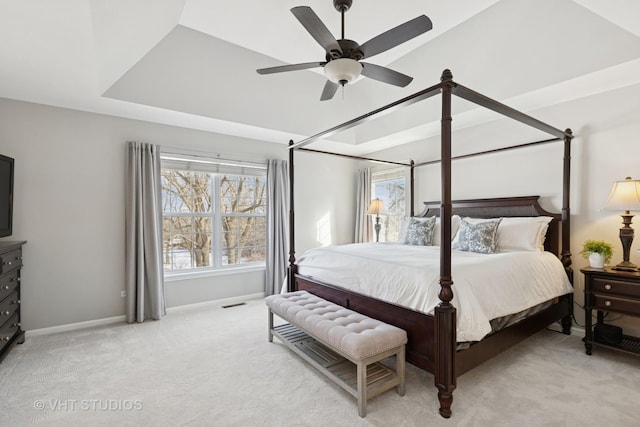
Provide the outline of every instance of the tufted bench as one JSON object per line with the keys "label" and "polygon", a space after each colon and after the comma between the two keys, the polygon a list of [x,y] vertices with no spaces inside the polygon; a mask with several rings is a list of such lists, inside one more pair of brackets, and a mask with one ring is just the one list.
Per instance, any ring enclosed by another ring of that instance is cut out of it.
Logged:
{"label": "tufted bench", "polygon": [[[405,331],[377,320],[373,319],[320,298],[305,291],[289,292],[266,297],[266,303],[269,309],[269,342],[275,336],[291,349],[351,394],[357,398],[359,416],[365,417],[367,399],[395,387],[399,395],[404,395],[405,347],[407,336]],[[378,361],[394,355],[396,359],[395,371]],[[274,327],[273,313],[291,323]]]}

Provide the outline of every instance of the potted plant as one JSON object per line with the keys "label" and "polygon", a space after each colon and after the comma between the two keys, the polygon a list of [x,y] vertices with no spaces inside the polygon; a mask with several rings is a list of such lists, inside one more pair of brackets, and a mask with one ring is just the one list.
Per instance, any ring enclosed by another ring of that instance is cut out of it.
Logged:
{"label": "potted plant", "polygon": [[589,259],[590,266],[593,268],[604,268],[604,265],[610,261],[613,251],[611,244],[601,240],[588,240],[583,243],[583,247],[580,253],[583,257]]}

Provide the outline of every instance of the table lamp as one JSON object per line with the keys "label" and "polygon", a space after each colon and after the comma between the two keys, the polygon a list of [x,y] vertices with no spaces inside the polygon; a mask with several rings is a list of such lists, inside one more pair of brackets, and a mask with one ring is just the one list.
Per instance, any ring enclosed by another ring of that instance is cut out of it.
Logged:
{"label": "table lamp", "polygon": [[376,215],[376,220],[374,228],[376,235],[376,242],[380,241],[379,240],[379,235],[381,227],[380,222],[379,224],[380,215],[383,215],[387,213],[386,209],[382,200],[376,197],[371,203],[368,209],[367,214]]}
{"label": "table lamp", "polygon": [[604,209],[608,210],[623,211],[626,213],[621,214],[623,221],[623,226],[620,230],[619,236],[623,247],[623,261],[612,268],[616,270],[631,271],[638,271],[638,267],[629,261],[630,257],[630,250],[634,236],[634,231],[631,226],[633,215],[630,211],[640,211],[640,181],[628,177],[623,181],[616,181],[614,185]]}

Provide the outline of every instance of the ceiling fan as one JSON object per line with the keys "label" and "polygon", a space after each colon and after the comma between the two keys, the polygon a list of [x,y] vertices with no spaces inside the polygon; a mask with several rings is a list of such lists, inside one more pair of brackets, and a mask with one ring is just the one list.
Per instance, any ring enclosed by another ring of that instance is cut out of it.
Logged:
{"label": "ceiling fan", "polygon": [[338,88],[352,81],[362,75],[379,81],[401,87],[407,86],[414,78],[385,67],[360,61],[388,50],[432,29],[432,22],[427,16],[423,15],[406,22],[375,37],[361,45],[344,37],[344,14],[352,6],[352,0],[333,0],[334,7],[341,13],[341,26],[342,30],[341,39],[337,40],[310,7],[304,6],[295,7],[291,9],[292,13],[311,35],[326,51],[325,61],[295,64],[258,69],[258,74],[268,74],[322,67],[327,78],[321,97],[321,101],[332,99]]}

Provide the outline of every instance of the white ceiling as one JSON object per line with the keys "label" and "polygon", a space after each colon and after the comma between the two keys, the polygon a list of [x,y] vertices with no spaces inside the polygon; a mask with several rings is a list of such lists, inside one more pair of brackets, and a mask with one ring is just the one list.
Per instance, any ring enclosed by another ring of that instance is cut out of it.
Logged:
{"label": "white ceiling", "polygon": [[[356,1],[346,16],[346,37],[362,43],[383,32],[423,13],[433,21],[433,30],[369,60],[415,77],[407,88],[397,88],[363,77],[329,102],[318,101],[325,81],[321,72],[309,70],[259,76],[254,70],[282,64],[324,60],[324,52],[288,10],[298,5],[309,5],[336,36],[340,34],[340,17],[329,0],[255,0],[233,1],[207,0],[0,0],[0,97],[14,99],[284,143],[306,137],[436,83],[445,67],[452,70],[456,81],[526,112],[640,83],[640,2],[633,0],[463,0],[448,2],[432,0],[404,0],[400,3],[380,0]],[[438,133],[438,105],[433,105],[433,115],[417,109],[398,119],[392,116],[368,123],[365,128],[336,138],[332,148],[351,154],[363,154]],[[482,111],[464,104],[455,120],[459,126],[471,126],[487,119]],[[435,120],[425,124],[425,116]]]}

